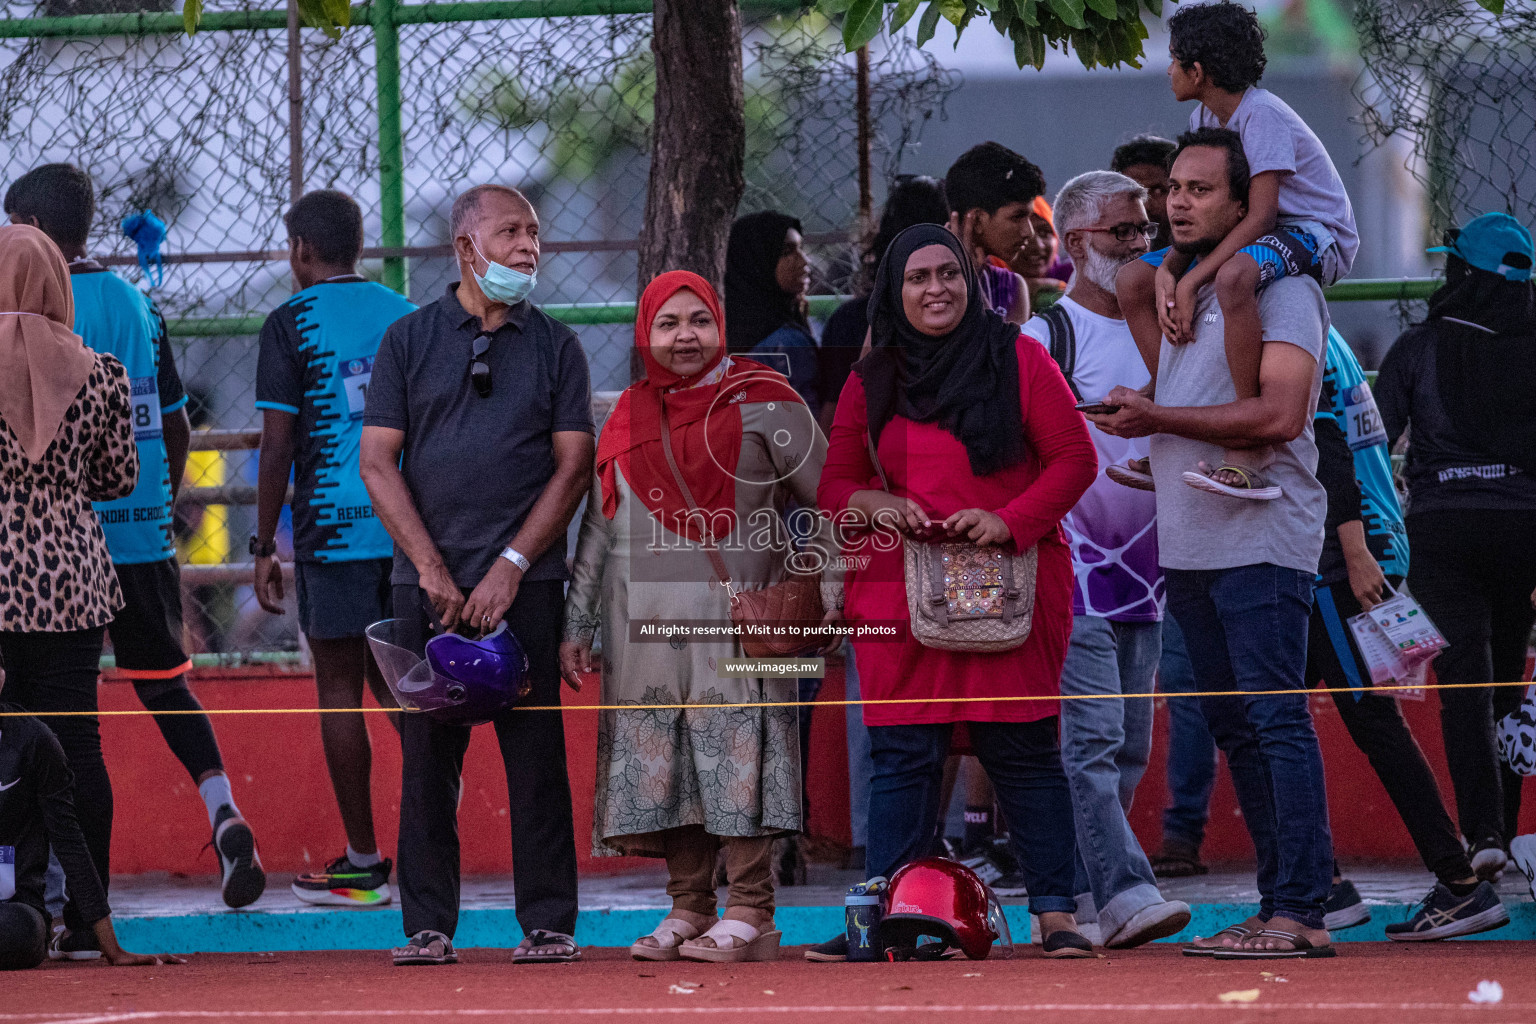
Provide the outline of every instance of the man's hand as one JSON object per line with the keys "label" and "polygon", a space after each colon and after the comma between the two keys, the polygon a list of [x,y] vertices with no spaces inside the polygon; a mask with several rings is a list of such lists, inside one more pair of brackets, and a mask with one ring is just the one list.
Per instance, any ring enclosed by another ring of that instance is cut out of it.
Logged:
{"label": "man's hand", "polygon": [[253,565],[253,588],[260,607],[271,614],[280,615],[284,614],[283,602],[285,595],[281,566],[278,558],[275,554],[270,556],[256,556]]}
{"label": "man's hand", "polygon": [[461,621],[471,629],[479,631],[482,635],[491,632],[505,616],[516,597],[523,574],[521,569],[508,560],[498,556],[495,563],[463,605],[460,615]]}
{"label": "man's hand", "polygon": [[1346,567],[1351,590],[1363,611],[1369,611],[1384,600],[1387,583],[1385,576],[1376,560],[1367,553],[1364,557],[1354,556],[1346,553]]}
{"label": "man's hand", "polygon": [[952,536],[962,536],[979,545],[988,546],[1004,544],[1012,538],[1011,531],[1003,519],[995,513],[979,508],[970,508],[956,512],[943,522],[943,529]]}
{"label": "man's hand", "polygon": [[107,917],[95,923],[92,928],[104,957],[112,966],[149,966],[186,964],[185,958],[169,954],[151,955],[136,954],[126,951],[119,944],[111,918]]}
{"label": "man's hand", "polygon": [[421,574],[419,584],[430,600],[439,623],[444,630],[453,630],[461,620],[461,611],[466,603],[461,591],[444,566],[440,566],[433,570]]}
{"label": "man's hand", "polygon": [[585,644],[573,641],[564,641],[559,646],[559,661],[561,676],[565,683],[575,691],[580,691],[582,687],[582,675],[592,672],[592,652],[590,644]]}
{"label": "man's hand", "polygon": [[1156,414],[1159,407],[1141,391],[1117,385],[1103,400],[1104,404],[1119,406],[1119,411],[1111,414],[1089,414],[1086,418],[1106,433],[1116,436],[1131,438],[1144,437],[1161,431]]}

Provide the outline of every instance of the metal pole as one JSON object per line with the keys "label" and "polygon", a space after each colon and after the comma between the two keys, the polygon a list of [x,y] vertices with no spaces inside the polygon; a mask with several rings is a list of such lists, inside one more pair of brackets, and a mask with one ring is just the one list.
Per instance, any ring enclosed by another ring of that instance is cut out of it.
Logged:
{"label": "metal pole", "polygon": [[871,135],[870,112],[869,52],[867,44],[857,50],[857,92],[856,99],[858,166],[858,198],[859,230],[861,234],[869,229],[872,219],[871,164]]}
{"label": "metal pole", "polygon": [[296,203],[303,194],[302,86],[301,77],[301,44],[298,0],[287,0],[288,82],[290,203]]}
{"label": "metal pole", "polygon": [[[382,225],[381,242],[384,247],[404,247],[405,240],[403,140],[402,136],[399,41],[396,0],[376,0],[372,25],[375,37],[379,141],[380,200]],[[403,295],[408,294],[408,273],[406,261],[400,257],[385,258],[383,283]]]}

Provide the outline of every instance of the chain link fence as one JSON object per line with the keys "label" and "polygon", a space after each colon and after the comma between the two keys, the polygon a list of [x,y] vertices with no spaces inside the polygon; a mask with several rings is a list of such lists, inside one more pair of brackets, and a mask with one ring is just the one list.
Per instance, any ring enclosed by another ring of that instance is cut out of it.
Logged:
{"label": "chain link fence", "polygon": [[[199,35],[187,38],[168,0],[0,0],[0,180],[7,184],[38,163],[70,160],[93,175],[99,206],[90,251],[147,288],[120,221],[148,208],[168,223],[163,282],[151,292],[171,326],[194,427],[194,449],[177,514],[189,649],[204,662],[299,650],[295,619],[262,613],[250,592],[245,540],[254,525],[256,332],[263,316],[291,292],[281,215],[291,200],[289,100],[290,39],[284,10],[235,2],[209,3]],[[628,383],[629,350],[655,82],[649,14],[531,17],[548,3],[398,5],[382,2],[354,9],[353,26],[334,40],[312,29],[297,33],[303,189],[334,187],[355,196],[365,211],[365,273],[429,303],[456,277],[446,223],[452,195],[478,181],[513,183],[529,194],[544,221],[545,258],[535,299],[575,326],[592,365],[594,388],[612,392]],[[780,208],[804,221],[820,295],[842,292],[857,261],[852,242],[859,211],[856,63],[827,22],[791,0],[748,0],[744,34],[748,187],[741,211]],[[869,155],[876,180],[889,179],[960,80],[931,55],[901,38],[879,40],[869,59]],[[401,173],[392,175],[390,113],[398,113]]]}
{"label": "chain link fence", "polygon": [[1532,0],[1508,0],[1501,15],[1494,15],[1472,0],[1356,0],[1354,19],[1366,68],[1358,92],[1365,108],[1363,119],[1367,139],[1379,145],[1403,137],[1413,144],[1408,168],[1424,186],[1429,199],[1427,237],[1437,243],[1446,228],[1484,212],[1502,210],[1529,225],[1536,221],[1536,13]]}

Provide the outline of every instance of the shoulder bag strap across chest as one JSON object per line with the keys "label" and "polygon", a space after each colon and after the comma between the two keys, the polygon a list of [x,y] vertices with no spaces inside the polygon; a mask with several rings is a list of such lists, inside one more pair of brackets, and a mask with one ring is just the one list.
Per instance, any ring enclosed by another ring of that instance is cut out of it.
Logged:
{"label": "shoulder bag strap across chest", "polygon": [[660,419],[662,451],[671,473],[692,513],[697,514],[701,523],[702,543],[720,584],[725,588],[731,600],[735,600],[735,592],[729,571],[715,544],[715,540],[710,530],[708,517],[703,515],[676,461],[670,437],[670,424],[663,395],[662,397]]}

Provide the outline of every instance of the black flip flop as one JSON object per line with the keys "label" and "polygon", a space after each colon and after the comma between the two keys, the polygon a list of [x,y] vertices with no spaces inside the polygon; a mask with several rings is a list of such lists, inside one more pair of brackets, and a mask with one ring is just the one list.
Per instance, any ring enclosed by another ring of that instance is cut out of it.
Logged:
{"label": "black flip flop", "polygon": [[[437,931],[423,930],[411,938],[405,946],[392,949],[393,962],[395,966],[417,966],[455,964],[459,961],[450,939],[445,935]],[[439,952],[433,952],[433,943],[439,943]]]}
{"label": "black flip flop", "polygon": [[1225,949],[1214,952],[1211,958],[1222,960],[1291,959],[1334,958],[1337,954],[1333,945],[1315,946],[1301,934],[1277,929],[1263,929],[1254,936],[1283,939],[1292,943],[1292,948],[1287,950],[1265,949]]}

